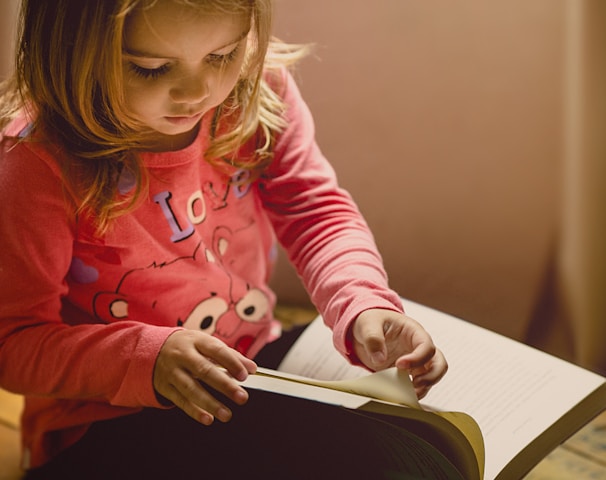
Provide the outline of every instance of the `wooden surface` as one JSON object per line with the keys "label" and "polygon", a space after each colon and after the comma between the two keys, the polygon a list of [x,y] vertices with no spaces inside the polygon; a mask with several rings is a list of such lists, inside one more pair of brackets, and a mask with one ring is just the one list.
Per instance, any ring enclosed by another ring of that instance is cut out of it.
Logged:
{"label": "wooden surface", "polygon": [[606,411],[559,447],[544,459],[524,479],[526,480],[606,480]]}
{"label": "wooden surface", "polygon": [[0,389],[0,480],[15,480],[21,477],[22,473],[19,467],[20,455],[19,432],[19,417],[23,403],[22,397],[10,393]]}

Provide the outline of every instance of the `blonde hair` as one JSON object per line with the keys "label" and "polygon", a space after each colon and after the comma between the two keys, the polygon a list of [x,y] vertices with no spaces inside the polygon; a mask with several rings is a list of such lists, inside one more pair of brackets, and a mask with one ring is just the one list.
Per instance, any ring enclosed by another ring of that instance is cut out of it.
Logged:
{"label": "blonde hair", "polygon": [[[71,0],[23,0],[20,14],[18,47],[16,53],[14,77],[3,83],[0,100],[0,128],[26,109],[35,120],[34,127],[46,138],[60,143],[71,159],[63,165],[64,177],[69,190],[75,192],[76,214],[93,214],[99,234],[105,231],[111,220],[131,210],[148,187],[146,172],[137,152],[142,150],[149,135],[130,116],[125,108],[122,74],[123,33],[126,18],[134,9],[150,7],[159,0],[113,0],[93,1]],[[251,36],[240,78],[228,98],[215,110],[212,129],[213,137],[205,156],[208,161],[219,167],[226,164],[257,171],[271,162],[274,137],[284,126],[284,104],[268,83],[280,80],[279,69],[292,64],[307,53],[307,46],[285,44],[271,37],[272,0],[172,0],[207,12],[248,13],[251,19]],[[118,179],[122,171],[129,171],[136,180],[137,187],[134,194],[128,197],[118,195]],[[238,148],[254,136],[258,138],[256,150],[251,158],[238,158]]]}

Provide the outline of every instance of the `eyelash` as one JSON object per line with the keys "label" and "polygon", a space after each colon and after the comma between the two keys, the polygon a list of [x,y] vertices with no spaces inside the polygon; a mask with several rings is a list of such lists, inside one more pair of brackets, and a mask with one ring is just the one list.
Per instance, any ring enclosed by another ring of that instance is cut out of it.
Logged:
{"label": "eyelash", "polygon": [[238,44],[232,51],[224,55],[210,54],[208,58],[208,62],[214,65],[222,65],[220,66],[226,65],[232,62],[236,57],[240,50],[241,44]]}
{"label": "eyelash", "polygon": [[[143,67],[134,63],[130,62],[130,67],[133,73],[142,78],[145,79],[155,80],[166,73],[171,69],[168,63],[157,68],[152,69]],[[210,54],[207,59],[208,63],[216,67],[221,67],[229,64],[235,59],[240,49],[240,44],[230,52],[224,55]]]}
{"label": "eyelash", "polygon": [[136,64],[131,62],[130,67],[133,73],[145,79],[156,79],[167,72],[169,70],[169,66],[167,64],[159,67],[151,69],[142,67]]}

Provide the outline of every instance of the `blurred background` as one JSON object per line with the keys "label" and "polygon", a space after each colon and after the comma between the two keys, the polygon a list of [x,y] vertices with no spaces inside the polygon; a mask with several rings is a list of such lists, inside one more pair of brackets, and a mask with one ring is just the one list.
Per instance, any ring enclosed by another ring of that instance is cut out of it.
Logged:
{"label": "blurred background", "polygon": [[[602,0],[380,0],[372,1],[276,0],[275,35],[286,41],[315,44],[314,54],[300,64],[295,74],[316,121],[318,143],[339,174],[342,185],[352,193],[374,232],[393,287],[404,297],[437,308],[606,374],[606,113],[606,3]],[[281,303],[305,306],[309,302],[295,273],[281,261],[273,281]],[[0,76],[9,75],[12,61],[10,50],[16,0],[1,0]]]}
{"label": "blurred background", "polygon": [[[373,1],[276,0],[275,35],[287,41],[316,44],[314,54],[300,65],[296,76],[315,118],[319,144],[358,203],[375,234],[393,287],[404,297],[435,307],[593,368],[606,371],[606,94],[606,3],[601,0],[381,0]],[[281,264],[275,284],[282,301],[302,302],[305,297],[288,265]]]}

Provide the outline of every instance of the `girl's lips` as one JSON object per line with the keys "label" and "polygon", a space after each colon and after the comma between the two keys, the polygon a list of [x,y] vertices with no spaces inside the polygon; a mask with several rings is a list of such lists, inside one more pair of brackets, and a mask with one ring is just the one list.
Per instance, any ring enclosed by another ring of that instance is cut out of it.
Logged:
{"label": "girl's lips", "polygon": [[170,123],[177,125],[190,124],[188,123],[196,122],[202,117],[203,113],[199,113],[194,115],[188,116],[166,116],[165,119]]}

